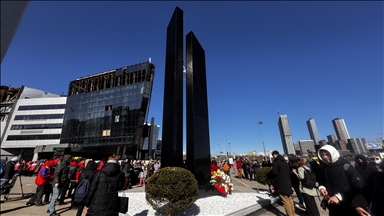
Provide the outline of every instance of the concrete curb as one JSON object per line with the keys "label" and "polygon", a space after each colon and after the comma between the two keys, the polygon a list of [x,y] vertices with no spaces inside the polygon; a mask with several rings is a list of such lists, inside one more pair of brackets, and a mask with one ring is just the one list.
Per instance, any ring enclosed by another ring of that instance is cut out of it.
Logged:
{"label": "concrete curb", "polygon": [[224,216],[243,216],[254,212],[260,210],[260,209],[272,204],[280,200],[279,196],[275,197],[271,197],[270,199],[262,199],[258,200],[256,204],[252,206],[227,214]]}

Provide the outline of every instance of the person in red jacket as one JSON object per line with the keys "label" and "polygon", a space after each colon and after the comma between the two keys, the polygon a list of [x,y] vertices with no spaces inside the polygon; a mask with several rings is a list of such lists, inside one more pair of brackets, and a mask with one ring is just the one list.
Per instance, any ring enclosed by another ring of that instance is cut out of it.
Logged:
{"label": "person in red jacket", "polygon": [[237,170],[237,175],[239,179],[242,179],[242,175],[243,175],[242,171],[242,167],[243,163],[242,164],[243,158],[241,157],[239,158],[238,158],[236,162]]}
{"label": "person in red jacket", "polygon": [[33,176],[34,172],[36,168],[37,163],[35,162],[37,161],[33,161],[29,164],[31,165],[28,167],[28,174],[29,176]]}
{"label": "person in red jacket", "polygon": [[49,183],[50,178],[49,174],[51,170],[50,165],[51,167],[52,163],[53,162],[47,161],[44,166],[39,172],[36,177],[35,182],[36,186],[37,184],[37,189],[35,194],[30,199],[26,204],[27,205],[34,205],[36,202],[36,206],[41,206],[43,205],[42,201],[42,197],[44,194],[46,186],[50,184]]}

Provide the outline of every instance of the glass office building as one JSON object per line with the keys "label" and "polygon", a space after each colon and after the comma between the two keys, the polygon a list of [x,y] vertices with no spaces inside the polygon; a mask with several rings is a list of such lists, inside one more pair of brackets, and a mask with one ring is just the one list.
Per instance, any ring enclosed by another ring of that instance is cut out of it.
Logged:
{"label": "glass office building", "polygon": [[60,143],[70,143],[73,151],[91,152],[106,156],[109,154],[126,155],[137,157],[140,150],[142,140],[143,125],[147,118],[149,107],[154,75],[154,65],[149,61],[112,70],[77,79],[70,83]]}

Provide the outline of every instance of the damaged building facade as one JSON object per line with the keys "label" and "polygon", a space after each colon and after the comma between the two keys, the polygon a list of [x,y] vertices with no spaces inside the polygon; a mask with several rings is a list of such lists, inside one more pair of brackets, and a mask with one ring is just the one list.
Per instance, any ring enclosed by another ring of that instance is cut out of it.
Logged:
{"label": "damaged building facade", "polygon": [[140,147],[143,141],[142,136],[149,109],[153,83],[155,66],[149,61],[119,68],[79,78],[70,82],[68,91],[67,104],[65,111],[62,131],[60,143],[69,145],[72,152],[76,152],[80,155],[92,157],[96,154],[99,157],[106,157],[113,154],[135,158],[140,157]]}

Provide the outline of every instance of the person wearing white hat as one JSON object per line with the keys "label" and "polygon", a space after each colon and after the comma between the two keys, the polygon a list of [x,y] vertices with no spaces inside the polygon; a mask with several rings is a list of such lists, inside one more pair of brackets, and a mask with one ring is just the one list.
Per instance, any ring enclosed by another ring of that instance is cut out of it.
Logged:
{"label": "person wearing white hat", "polygon": [[9,161],[7,163],[4,170],[4,175],[1,177],[0,182],[0,186],[1,186],[9,182],[12,178],[16,172],[14,169],[14,167],[16,163],[19,159],[18,157],[14,157]]}

